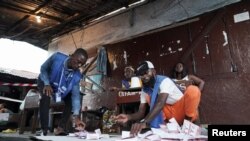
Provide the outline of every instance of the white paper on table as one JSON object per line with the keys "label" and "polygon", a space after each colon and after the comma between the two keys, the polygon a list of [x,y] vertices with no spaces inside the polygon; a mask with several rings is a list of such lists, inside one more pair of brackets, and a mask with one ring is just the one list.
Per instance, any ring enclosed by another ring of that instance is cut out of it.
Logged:
{"label": "white paper on table", "polygon": [[201,134],[201,130],[199,126],[194,124],[191,122],[187,120],[184,120],[183,126],[182,127],[182,131],[181,129],[182,133],[187,134],[192,136],[196,136]]}
{"label": "white paper on table", "polygon": [[0,121],[8,121],[9,117],[10,114],[8,113],[0,113]]}
{"label": "white paper on table", "polygon": [[169,119],[169,122],[172,123],[176,123],[178,126],[178,124],[175,118],[173,118]]}
{"label": "white paper on table", "polygon": [[122,139],[126,138],[130,138],[131,137],[130,132],[131,131],[122,131]]}
{"label": "white paper on table", "polygon": [[100,129],[96,129],[95,132],[97,135],[101,136],[101,134],[102,134]]}
{"label": "white paper on table", "polygon": [[190,126],[190,123],[192,123],[186,120],[184,120],[181,131],[183,133],[188,134]]}
{"label": "white paper on table", "polygon": [[190,126],[189,135],[194,136],[200,135],[201,134],[201,130],[199,126],[192,123]]}
{"label": "white paper on table", "polygon": [[74,137],[78,136],[74,133],[70,133],[66,136]]}
{"label": "white paper on table", "polygon": [[161,137],[159,138],[173,139],[183,139],[183,135],[186,135],[182,133],[168,133],[163,131],[163,130],[155,128],[152,128],[150,129],[154,132],[152,133]]}
{"label": "white paper on table", "polygon": [[151,141],[157,141],[162,139],[157,135],[151,135],[145,138],[149,139]]}
{"label": "white paper on table", "polygon": [[138,137],[143,139],[150,135],[154,134],[153,133],[152,131],[148,131],[142,134],[140,133],[139,132]]}
{"label": "white paper on table", "polygon": [[86,138],[86,139],[91,140],[97,140],[101,137],[97,134],[95,133],[87,133]]}
{"label": "white paper on table", "polygon": [[166,124],[166,126],[169,132],[181,132],[181,128],[177,122],[175,118],[172,118],[168,121],[170,122]]}
{"label": "white paper on table", "polygon": [[121,139],[115,140],[118,141],[141,141],[139,138],[135,137],[131,138]]}
{"label": "white paper on table", "polygon": [[167,126],[166,124],[168,132],[179,132],[179,128],[177,127],[180,126],[175,123],[167,123]]}
{"label": "white paper on table", "polygon": [[108,134],[103,134],[102,133],[101,138],[109,139],[110,137],[110,135]]}
{"label": "white paper on table", "polygon": [[188,135],[183,135],[183,141],[187,141],[193,139],[208,139],[208,137],[203,135],[194,136]]}

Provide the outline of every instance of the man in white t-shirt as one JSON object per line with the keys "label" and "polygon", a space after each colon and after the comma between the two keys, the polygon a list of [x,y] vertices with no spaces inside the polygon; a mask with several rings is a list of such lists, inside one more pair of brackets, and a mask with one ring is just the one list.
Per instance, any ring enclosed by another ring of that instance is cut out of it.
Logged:
{"label": "man in white t-shirt", "polygon": [[[141,129],[145,128],[149,125],[154,128],[159,128],[161,123],[163,124],[172,118],[175,118],[178,123],[182,124],[185,119],[189,120],[193,122],[198,118],[198,113],[197,111],[200,100],[200,96],[201,94],[199,88],[195,86],[189,86],[183,94],[171,79],[165,76],[157,75],[153,65],[150,61],[145,61],[138,66],[136,74],[141,78],[143,85],[141,97],[141,103],[138,112],[130,115],[121,114],[113,118],[120,123],[125,123],[131,120],[140,120],[140,122],[133,124],[131,130],[130,134],[136,134],[141,131]],[[150,107],[150,111],[145,117],[146,107],[148,103]]]}

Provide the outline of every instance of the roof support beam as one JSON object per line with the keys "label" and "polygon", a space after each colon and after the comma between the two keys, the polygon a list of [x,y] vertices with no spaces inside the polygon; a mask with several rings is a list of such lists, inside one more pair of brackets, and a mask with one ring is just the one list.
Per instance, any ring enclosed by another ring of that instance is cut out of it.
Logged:
{"label": "roof support beam", "polygon": [[[24,21],[30,17],[30,15],[26,15],[21,19],[19,20],[15,23],[7,30],[5,34],[7,35],[7,34],[13,30],[14,30]],[[34,14],[41,9],[49,4],[52,0],[48,0],[46,1],[35,9],[36,10],[32,10],[31,12],[28,13],[30,14]]]}
{"label": "roof support beam", "polygon": [[0,7],[1,7],[11,10],[22,13],[27,14],[32,16],[41,15],[42,15],[43,18],[45,18],[57,21],[59,22],[63,22],[63,19],[49,15],[45,13],[40,13],[40,12],[36,14],[35,13],[31,13],[29,12],[30,10],[19,6],[8,3],[2,3],[4,2],[0,3]]}

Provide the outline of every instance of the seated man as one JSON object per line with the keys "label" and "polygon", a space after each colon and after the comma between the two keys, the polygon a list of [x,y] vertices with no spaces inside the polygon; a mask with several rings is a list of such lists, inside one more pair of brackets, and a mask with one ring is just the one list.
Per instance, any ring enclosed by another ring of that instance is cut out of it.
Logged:
{"label": "seated man", "polygon": [[199,87],[200,91],[202,91],[205,83],[203,80],[198,77],[194,75],[188,74],[188,70],[186,68],[183,63],[177,63],[174,69],[173,74],[173,80],[174,80],[176,84],[180,86],[181,90],[185,90],[189,85],[197,85]]}
{"label": "seated man", "polygon": [[0,114],[3,113],[8,113],[10,114],[6,115],[8,117],[8,121],[2,120],[1,118],[4,118],[5,116],[0,115],[0,128],[0,132],[5,133],[15,133],[16,131],[16,127],[17,129],[18,125],[17,121],[13,121],[11,120],[13,116],[14,113],[11,110],[7,109],[5,103],[1,103],[3,104],[0,104]]}
{"label": "seated man", "polygon": [[[125,123],[131,120],[141,120],[140,122],[133,124],[130,134],[136,134],[142,130],[140,129],[146,128],[147,124],[154,128],[160,128],[159,124],[163,124],[172,118],[175,118],[178,123],[182,124],[185,119],[192,121],[192,122],[196,120],[198,116],[198,112],[197,112],[201,94],[199,88],[192,85],[187,88],[183,94],[172,80],[166,76],[156,75],[156,71],[152,63],[147,60],[138,66],[137,71],[137,75],[141,78],[143,85],[141,97],[141,101],[140,106],[138,112],[130,115],[123,114],[113,117],[116,121],[121,123]],[[150,112],[144,117],[146,109],[148,103],[150,107]]]}
{"label": "seated man", "polygon": [[5,103],[1,103],[3,104],[0,104],[0,113],[8,113],[12,114],[13,112],[5,107],[6,106]]}
{"label": "seated man", "polygon": [[126,68],[125,66],[124,73],[124,77],[125,77],[122,81],[122,88],[112,87],[109,89],[112,91],[118,91],[122,89],[129,89],[131,86],[131,79],[135,74],[134,75],[134,70],[132,66],[127,66]]}

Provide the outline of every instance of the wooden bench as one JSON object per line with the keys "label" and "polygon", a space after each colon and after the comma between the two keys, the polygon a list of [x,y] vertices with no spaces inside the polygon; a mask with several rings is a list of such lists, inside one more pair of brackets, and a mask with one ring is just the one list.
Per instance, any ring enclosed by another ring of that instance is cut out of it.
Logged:
{"label": "wooden bench", "polygon": [[[31,132],[34,134],[36,132],[36,128],[38,124],[38,118],[39,104],[40,98],[39,100],[39,95],[32,95],[34,96],[29,96],[25,98],[24,110],[22,112],[20,124],[19,130],[19,134],[23,134],[25,130],[25,124],[27,119],[27,115],[28,111],[33,110],[34,112],[32,118],[31,128]],[[63,106],[64,104],[64,102],[57,103],[52,100],[51,100],[50,104],[50,108],[58,107],[59,106]]]}

